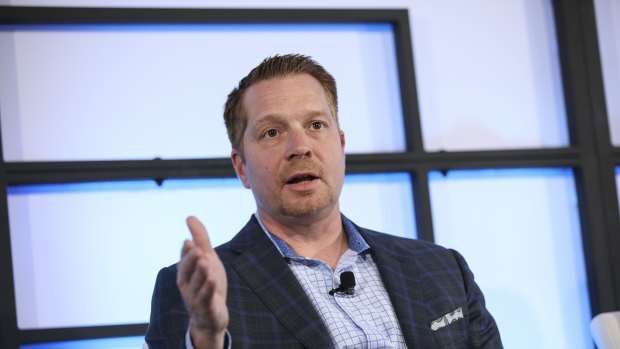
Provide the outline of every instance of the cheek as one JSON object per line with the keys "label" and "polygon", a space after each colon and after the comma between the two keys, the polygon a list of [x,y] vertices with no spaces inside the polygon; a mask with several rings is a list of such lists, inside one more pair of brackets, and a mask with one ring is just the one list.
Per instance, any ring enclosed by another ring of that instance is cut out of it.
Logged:
{"label": "cheek", "polygon": [[263,163],[255,167],[253,173],[254,183],[258,182],[262,186],[267,187],[271,187],[278,177],[278,174],[274,167],[273,167],[268,164]]}

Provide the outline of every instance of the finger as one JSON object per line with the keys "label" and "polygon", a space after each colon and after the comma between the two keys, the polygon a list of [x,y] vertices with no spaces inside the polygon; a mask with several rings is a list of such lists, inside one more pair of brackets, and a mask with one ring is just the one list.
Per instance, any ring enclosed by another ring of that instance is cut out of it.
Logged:
{"label": "finger", "polygon": [[177,284],[180,286],[184,285],[189,282],[195,268],[196,262],[199,257],[200,251],[195,247],[191,248],[181,260],[178,265],[177,280]]}
{"label": "finger", "polygon": [[209,271],[206,260],[203,258],[196,261],[196,266],[189,281],[188,287],[190,294],[195,295],[198,293],[208,276]]}
{"label": "finger", "polygon": [[181,258],[183,258],[189,251],[194,245],[192,241],[187,239],[185,240],[184,240],[181,252]]}
{"label": "finger", "polygon": [[186,219],[186,223],[192,235],[193,240],[196,245],[202,250],[206,252],[212,252],[212,247],[208,235],[207,231],[203,224],[194,216],[190,216]]}
{"label": "finger", "polygon": [[212,279],[207,278],[204,282],[203,282],[198,294],[199,299],[200,299],[203,304],[210,308],[211,303],[213,298],[215,294],[216,284],[216,282]]}

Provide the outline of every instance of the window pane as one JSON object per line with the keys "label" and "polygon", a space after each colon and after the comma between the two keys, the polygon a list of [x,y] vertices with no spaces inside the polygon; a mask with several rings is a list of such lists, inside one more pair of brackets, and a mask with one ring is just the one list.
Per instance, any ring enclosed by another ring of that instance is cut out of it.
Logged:
{"label": "window pane", "polygon": [[[402,114],[392,25],[377,24],[289,25],[120,25],[0,26],[0,109],[4,155],[6,161],[178,158],[215,157],[229,156],[230,149],[222,118],[223,105],[227,95],[243,76],[264,58],[279,53],[303,53],[313,56],[335,76],[339,88],[341,125],[347,133],[347,148],[350,153],[402,151],[405,147],[402,126]],[[376,128],[377,117],[383,127]]]}
{"label": "window pane", "polygon": [[417,236],[414,213],[412,189],[410,175],[402,173],[394,174],[352,175],[346,177],[341,198],[341,210],[346,216],[360,226],[390,234],[410,238],[416,238]]}
{"label": "window pane", "polygon": [[486,296],[487,304],[497,321],[506,348],[593,348],[589,332],[590,310],[578,214],[578,207],[572,172],[567,169],[548,170],[510,170],[454,171],[444,177],[438,173],[432,173],[430,184],[436,243],[459,250],[466,258]]}
{"label": "window pane", "polygon": [[[191,238],[183,221],[188,214],[195,214],[206,224],[213,245],[222,244],[231,238],[241,229],[256,208],[251,192],[243,188],[236,179],[216,180],[183,180],[165,181],[161,188],[149,181],[9,187],[8,198],[18,323],[21,329],[100,325],[149,322],[150,300],[157,271],[162,267],[175,263],[178,259],[183,239]],[[342,198],[343,213],[360,225],[402,236],[415,237],[410,183],[407,174],[347,176]]]}
{"label": "window pane", "polygon": [[21,329],[36,328],[62,327],[149,322],[150,299],[157,271],[161,268],[177,262],[183,240],[191,237],[184,223],[185,216],[196,214],[209,230],[212,243],[217,246],[234,236],[254,211],[254,202],[249,191],[245,190],[235,179],[205,181],[166,181],[160,189],[152,182],[129,182],[33,186],[10,188],[8,197],[18,322]]}
{"label": "window pane", "polygon": [[428,151],[509,148],[553,147],[568,145],[566,125],[563,94],[551,1],[516,0],[512,1],[470,0],[417,1],[411,11],[415,61],[425,146]]}
{"label": "window pane", "polygon": [[616,0],[595,0],[596,19],[598,31],[598,35],[600,54],[606,98],[607,109],[610,125],[610,130],[612,142],[615,146],[620,146],[620,97],[620,60],[620,3]]}
{"label": "window pane", "polygon": [[135,337],[111,338],[102,339],[84,340],[57,342],[22,345],[19,347],[22,349],[135,349],[142,348],[144,341],[144,337],[140,336]]}

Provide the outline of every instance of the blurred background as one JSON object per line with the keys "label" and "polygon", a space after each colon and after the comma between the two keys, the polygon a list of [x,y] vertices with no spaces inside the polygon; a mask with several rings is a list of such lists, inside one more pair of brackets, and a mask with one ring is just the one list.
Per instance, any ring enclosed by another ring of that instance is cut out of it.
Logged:
{"label": "blurred background", "polygon": [[[205,223],[216,246],[235,235],[256,209],[251,193],[240,185],[229,163],[230,148],[222,118],[224,99],[240,78],[265,57],[279,53],[300,53],[312,56],[337,78],[339,93],[339,116],[347,141],[347,175],[341,203],[343,213],[361,226],[405,237],[425,239],[460,251],[469,263],[495,317],[506,348],[595,348],[588,329],[591,318],[601,312],[620,309],[620,226],[616,180],[620,175],[620,30],[620,2],[616,0],[466,0],[306,1],[25,0],[0,2],[0,56],[0,119],[2,158],[0,165],[0,292],[1,348],[141,348],[150,310],[150,299],[158,269],[177,262],[183,239],[190,237],[183,219],[193,213]],[[54,10],[43,6],[87,8]],[[116,8],[112,12],[90,7]]]}

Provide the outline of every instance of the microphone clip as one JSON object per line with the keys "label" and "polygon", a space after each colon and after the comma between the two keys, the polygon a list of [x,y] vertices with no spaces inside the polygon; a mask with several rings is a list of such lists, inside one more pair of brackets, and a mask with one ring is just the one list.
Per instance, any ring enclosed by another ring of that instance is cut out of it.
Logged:
{"label": "microphone clip", "polygon": [[335,293],[347,295],[354,295],[354,289],[356,284],[355,279],[353,272],[349,271],[345,271],[340,274],[340,286],[329,291],[328,294],[333,296]]}
{"label": "microphone clip", "polygon": [[354,287],[350,287],[344,288],[342,286],[338,286],[340,287],[333,289],[329,291],[329,295],[340,294],[349,295],[353,295],[354,293]]}

